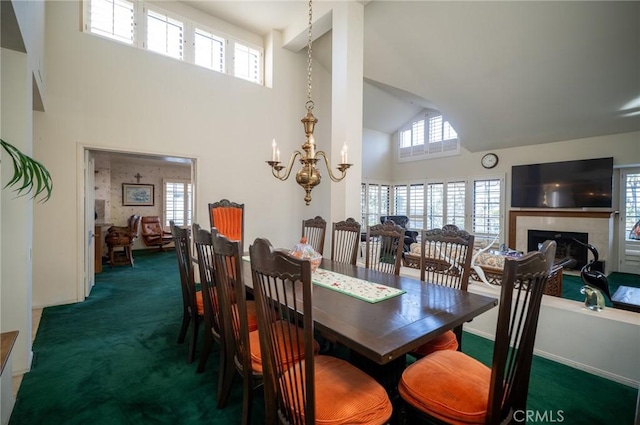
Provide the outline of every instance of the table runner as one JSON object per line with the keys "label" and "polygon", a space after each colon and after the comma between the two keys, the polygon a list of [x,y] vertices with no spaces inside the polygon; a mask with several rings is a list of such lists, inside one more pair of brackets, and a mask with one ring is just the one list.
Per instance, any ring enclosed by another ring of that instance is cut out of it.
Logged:
{"label": "table runner", "polygon": [[[312,275],[312,282],[317,285],[321,286],[370,303],[375,303],[406,293],[406,291],[357,278],[348,276],[335,272],[318,268]],[[249,256],[243,256],[243,260],[250,261]]]}

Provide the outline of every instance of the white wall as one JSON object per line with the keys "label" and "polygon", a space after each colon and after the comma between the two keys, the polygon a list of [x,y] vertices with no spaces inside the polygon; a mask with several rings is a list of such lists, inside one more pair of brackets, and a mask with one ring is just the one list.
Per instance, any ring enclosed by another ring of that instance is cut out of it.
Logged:
{"label": "white wall", "polygon": [[392,177],[392,167],[390,166],[393,159],[391,148],[391,136],[387,134],[374,130],[365,128],[363,132],[362,167],[362,176],[364,180],[372,180],[391,181]]}
{"label": "white wall", "polygon": [[[35,115],[35,151],[51,171],[55,185],[53,198],[35,210],[34,307],[78,301],[77,287],[83,270],[78,266],[84,242],[78,235],[82,218],[79,196],[80,166],[71,167],[72,160],[80,161],[79,147],[197,158],[195,222],[208,222],[207,203],[224,198],[245,204],[246,242],[258,236],[268,236],[275,246],[292,246],[299,237],[301,219],[319,212],[328,193],[315,189],[312,208],[305,207],[302,201],[303,193],[292,178],[283,183],[273,178],[264,161],[269,158],[271,141],[275,136],[284,157],[300,146],[303,135],[300,119],[304,114],[306,63],[304,54],[294,54],[280,48],[280,35],[276,31],[272,35],[276,46],[273,50],[274,81],[271,89],[192,65],[79,32],[79,2],[53,2],[47,4],[46,38],[47,96],[47,113]],[[331,134],[328,128],[330,103],[318,98],[314,111],[320,120],[318,134]],[[314,88],[320,92],[327,77],[320,73],[314,76]]]}
{"label": "white wall", "polygon": [[[640,320],[638,313],[610,308],[597,312],[589,310],[581,303],[551,296],[544,295],[541,308],[535,345],[535,354],[563,364],[637,388],[640,377]],[[477,317],[472,321],[464,325],[464,330],[494,340],[497,320],[498,306]],[[495,288],[486,288],[481,284],[469,285],[469,291],[494,297],[500,297]]]}

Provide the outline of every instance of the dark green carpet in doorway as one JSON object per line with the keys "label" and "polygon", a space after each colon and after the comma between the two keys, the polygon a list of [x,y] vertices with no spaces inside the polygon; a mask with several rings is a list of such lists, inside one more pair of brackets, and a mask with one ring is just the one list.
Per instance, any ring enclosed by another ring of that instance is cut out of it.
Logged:
{"label": "dark green carpet in doorway", "polygon": [[[33,347],[34,359],[31,371],[24,376],[9,425],[72,424],[110,425],[129,424],[188,424],[211,423],[227,425],[238,424],[241,413],[241,389],[238,381],[227,407],[219,411],[215,405],[218,352],[216,347],[203,374],[195,374],[197,363],[186,364],[187,344],[176,344],[181,318],[181,300],[176,256],[174,252],[145,252],[135,251],[135,267],[105,268],[103,273],[96,276],[96,284],[89,298],[83,303],[45,308]],[[562,422],[569,425],[632,425],[638,390],[540,358],[535,357],[533,365],[528,409],[546,414],[546,422],[538,420],[530,423],[559,423],[558,411],[562,411]],[[463,341],[464,351],[486,364],[490,364],[493,345],[491,341],[466,333]],[[263,424],[262,396],[258,393],[254,402],[253,424]]]}

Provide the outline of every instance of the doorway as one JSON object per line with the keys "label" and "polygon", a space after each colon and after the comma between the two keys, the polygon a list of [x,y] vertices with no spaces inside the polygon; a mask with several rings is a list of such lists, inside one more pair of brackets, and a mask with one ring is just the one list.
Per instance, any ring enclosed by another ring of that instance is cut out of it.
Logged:
{"label": "doorway", "polygon": [[[195,211],[196,177],[196,158],[191,158],[161,155],[129,151],[116,151],[97,148],[83,147],[85,177],[82,191],[83,199],[84,235],[88,236],[83,240],[84,248],[83,280],[78,285],[79,301],[86,299],[89,295],[95,279],[95,274],[100,272],[100,266],[109,267],[105,259],[107,251],[104,236],[109,225],[124,226],[131,215],[152,216],[156,215],[163,219],[169,214],[175,213],[175,205],[166,206],[166,183],[179,179],[190,182],[190,196],[184,207],[189,221],[196,218],[190,216]],[[124,200],[124,186],[139,184],[153,191],[152,201],[141,205],[132,205]],[[133,250],[146,248],[139,237],[134,244]]]}

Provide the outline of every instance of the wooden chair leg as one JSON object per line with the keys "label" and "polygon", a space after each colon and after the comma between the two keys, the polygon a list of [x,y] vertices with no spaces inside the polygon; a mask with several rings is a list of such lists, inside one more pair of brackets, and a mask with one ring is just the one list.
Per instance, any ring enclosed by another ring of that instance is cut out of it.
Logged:
{"label": "wooden chair leg", "polygon": [[210,329],[205,328],[205,333],[203,347],[197,370],[197,373],[201,373],[204,372],[207,360],[210,354],[213,343],[213,337]]}
{"label": "wooden chair leg", "polygon": [[190,314],[189,314],[188,310],[184,309],[182,322],[180,331],[177,343],[180,344],[184,343],[184,342],[191,318]]}
{"label": "wooden chair leg", "polygon": [[243,394],[242,425],[250,425],[251,421],[252,408],[253,400],[253,380],[250,376],[246,375],[243,378]]}
{"label": "wooden chair leg", "polygon": [[220,409],[224,408],[229,397],[235,375],[235,363],[231,353],[227,348],[223,347],[220,351],[220,373],[218,381],[218,388],[217,407]]}
{"label": "wooden chair leg", "polygon": [[108,249],[109,261],[110,266],[112,267],[115,265],[114,260],[114,251],[113,247],[109,247]]}
{"label": "wooden chair leg", "polygon": [[197,317],[193,318],[192,316],[192,321],[194,322],[193,331],[192,337],[190,343],[188,355],[188,360],[187,358],[188,363],[192,363],[194,361],[196,349],[198,332],[199,328],[199,318]]}

